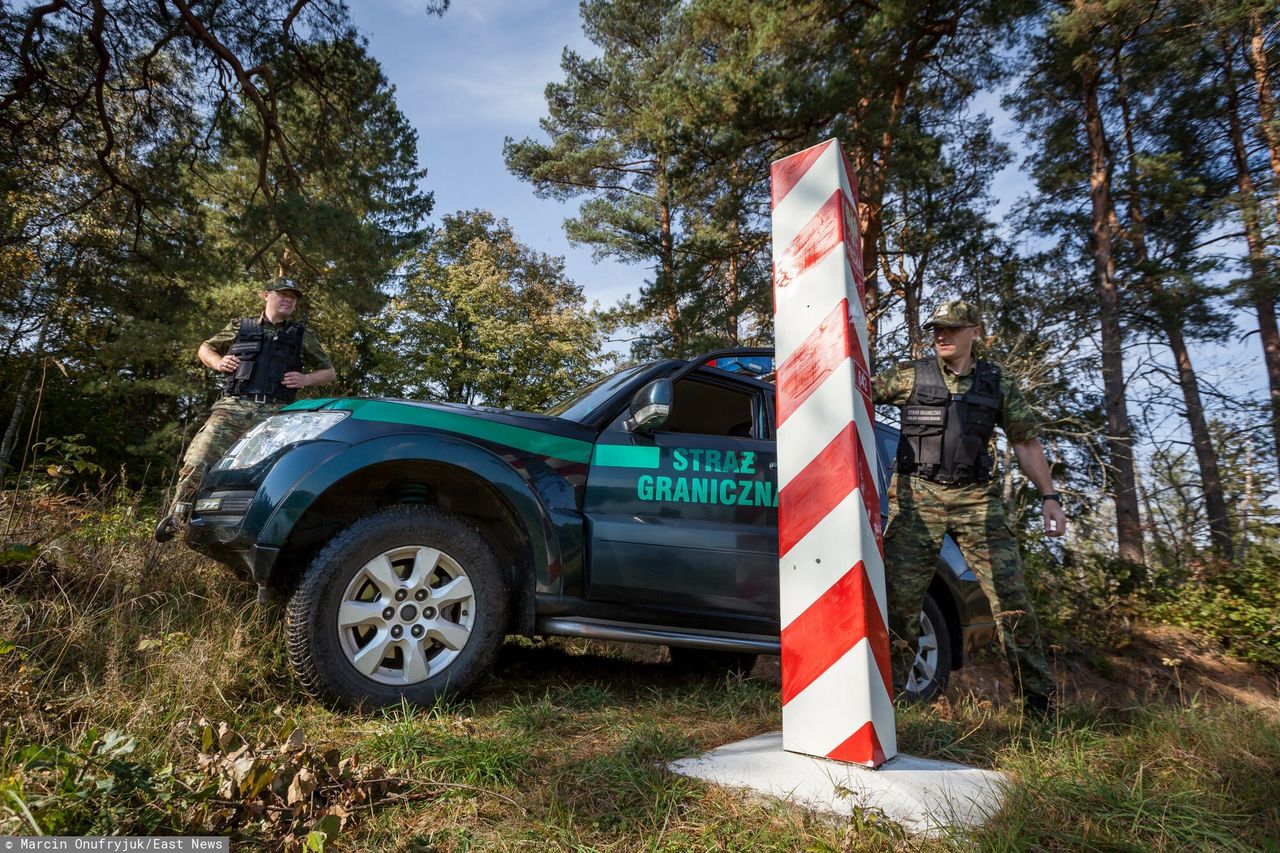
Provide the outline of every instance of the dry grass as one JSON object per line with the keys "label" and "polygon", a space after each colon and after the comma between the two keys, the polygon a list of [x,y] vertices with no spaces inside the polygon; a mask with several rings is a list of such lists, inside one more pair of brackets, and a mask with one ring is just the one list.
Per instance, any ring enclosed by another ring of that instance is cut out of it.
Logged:
{"label": "dry grass", "polygon": [[[1002,769],[1014,779],[1006,807],[986,828],[970,836],[913,840],[873,813],[833,822],[778,803],[754,801],[668,773],[665,763],[726,742],[776,729],[780,722],[775,662],[766,659],[749,679],[685,677],[671,669],[658,649],[569,641],[508,641],[494,673],[465,702],[367,715],[336,714],[301,695],[283,658],[278,608],[255,605],[254,590],[180,548],[149,544],[149,522],[131,496],[75,505],[53,501],[29,514],[29,540],[41,555],[34,563],[0,569],[0,832],[29,831],[29,822],[78,833],[92,829],[202,831],[212,821],[238,838],[237,850],[291,845],[284,830],[245,809],[211,807],[216,794],[201,786],[198,718],[227,722],[248,738],[268,742],[300,727],[311,744],[380,764],[403,783],[401,796],[368,802],[345,817],[332,847],[371,850],[617,850],[1272,849],[1280,831],[1280,724],[1273,704],[1275,685],[1196,645],[1186,634],[1154,634],[1123,653],[1059,664],[1071,691],[1058,726],[1032,724],[1001,694],[999,671],[979,663],[935,706],[902,710],[898,735],[902,751]],[[110,729],[138,742],[111,770],[100,745]],[[88,795],[73,778],[78,772],[98,786]],[[318,822],[327,813],[321,808],[294,823]],[[1233,675],[1211,692],[1216,672]],[[64,763],[47,758],[58,747]]]}

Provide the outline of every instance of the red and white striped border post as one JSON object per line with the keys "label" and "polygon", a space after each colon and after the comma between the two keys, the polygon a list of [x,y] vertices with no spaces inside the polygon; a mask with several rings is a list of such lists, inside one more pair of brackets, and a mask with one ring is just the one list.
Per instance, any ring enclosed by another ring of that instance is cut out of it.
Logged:
{"label": "red and white striped border post", "polygon": [[838,142],[831,140],[771,164],[777,388],[777,420],[783,745],[785,750],[877,767],[896,753],[879,497],[875,476],[877,461],[867,351],[864,287],[855,180]]}

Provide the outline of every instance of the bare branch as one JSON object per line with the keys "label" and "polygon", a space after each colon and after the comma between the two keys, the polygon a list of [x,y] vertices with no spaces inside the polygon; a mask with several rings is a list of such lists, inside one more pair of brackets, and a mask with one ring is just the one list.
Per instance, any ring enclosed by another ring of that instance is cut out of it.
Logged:
{"label": "bare branch", "polygon": [[[301,188],[304,182],[290,158],[287,138],[279,123],[276,105],[276,93],[271,74],[261,65],[247,71],[240,59],[207,28],[194,13],[186,0],[172,0],[193,35],[206,45],[221,61],[231,68],[243,92],[254,104],[258,112],[263,131],[263,144],[260,152],[258,174],[259,188],[270,197],[274,198],[274,191],[267,180],[271,145],[273,139],[286,171],[297,187]],[[267,87],[266,98],[253,81],[255,75],[263,77]]]}
{"label": "bare branch", "polygon": [[50,3],[31,9],[21,46],[19,56],[23,69],[23,74],[17,81],[13,90],[0,100],[0,112],[2,112],[25,95],[40,77],[42,73],[37,67],[31,56],[36,32],[43,29],[44,18],[60,11],[66,6],[66,0],[53,0]]}
{"label": "bare branch", "polygon": [[107,109],[105,94],[107,76],[110,69],[111,58],[102,36],[106,18],[106,9],[102,0],[94,0],[92,24],[88,36],[98,58],[94,81],[92,85],[96,110],[103,135],[103,143],[96,151],[96,159],[111,183],[125,189],[133,198],[135,210],[140,212],[144,205],[141,193],[129,182],[120,176],[110,159],[115,147],[115,135],[111,119]]}

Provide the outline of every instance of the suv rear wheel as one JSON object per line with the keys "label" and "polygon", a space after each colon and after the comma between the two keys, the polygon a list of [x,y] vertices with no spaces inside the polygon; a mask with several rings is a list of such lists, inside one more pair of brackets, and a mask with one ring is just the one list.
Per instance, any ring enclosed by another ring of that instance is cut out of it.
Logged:
{"label": "suv rear wheel", "polygon": [[952,654],[950,633],[944,614],[931,593],[926,593],[920,617],[920,632],[915,660],[908,675],[905,692],[909,700],[916,701],[931,701],[945,689],[951,670]]}
{"label": "suv rear wheel", "polygon": [[508,605],[505,584],[495,555],[479,533],[457,517],[423,506],[392,506],[363,517],[334,537],[315,558],[289,601],[287,613],[288,655],[293,668],[308,692],[345,707],[378,706],[400,703],[430,704],[442,695],[466,689],[489,670],[505,635]]}

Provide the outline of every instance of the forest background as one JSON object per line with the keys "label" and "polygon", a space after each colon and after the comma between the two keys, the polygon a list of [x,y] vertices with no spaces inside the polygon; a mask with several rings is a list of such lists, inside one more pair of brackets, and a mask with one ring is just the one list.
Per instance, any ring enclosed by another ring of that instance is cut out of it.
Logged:
{"label": "forest background", "polygon": [[[123,502],[154,514],[188,440],[220,390],[192,353],[225,319],[255,310],[260,282],[286,272],[309,293],[306,316],[320,331],[340,378],[325,394],[382,394],[537,409],[620,362],[772,342],[768,163],[834,135],[842,141],[858,178],[873,361],[881,367],[929,350],[920,322],[944,298],[973,300],[988,318],[982,352],[1015,374],[1038,413],[1073,524],[1064,542],[1040,536],[1038,499],[1002,445],[1004,493],[1053,642],[1067,650],[1102,642],[1138,617],[1193,626],[1252,664],[1280,670],[1280,328],[1280,117],[1276,113],[1278,3],[1255,0],[584,0],[579,11],[591,52],[564,51],[559,77],[548,81],[541,135],[506,142],[506,167],[540,196],[579,204],[564,228],[571,243],[642,270],[639,287],[615,305],[591,305],[561,259],[526,246],[497,209],[447,212],[434,225],[430,175],[393,90],[341,0],[52,0],[0,6],[0,465],[9,497],[3,563],[26,565],[48,544],[12,495]],[[1249,348],[1262,380],[1255,394],[1197,369],[1228,345]],[[996,216],[992,180],[1015,157],[1035,189]],[[1025,144],[1013,152],[974,104],[999,92]],[[457,14],[438,0],[423,15]]]}

